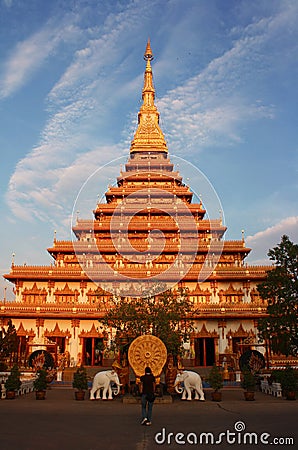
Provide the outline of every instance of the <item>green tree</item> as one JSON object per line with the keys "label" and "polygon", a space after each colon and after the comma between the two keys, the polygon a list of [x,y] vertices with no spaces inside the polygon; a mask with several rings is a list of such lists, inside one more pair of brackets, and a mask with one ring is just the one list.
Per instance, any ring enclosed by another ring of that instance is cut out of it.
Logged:
{"label": "green tree", "polygon": [[298,245],[291,242],[287,235],[283,235],[279,244],[268,252],[269,259],[275,262],[275,268],[269,271],[265,281],[258,285],[258,290],[262,299],[268,300],[268,305],[267,310],[268,316],[260,320],[258,325],[259,335],[260,339],[270,340],[271,347],[274,352],[294,356],[298,356],[298,323],[297,319],[298,295]]}
{"label": "green tree", "polygon": [[124,334],[130,338],[131,340],[143,334],[151,334],[156,336],[162,340],[167,348],[168,352],[174,355],[181,355],[182,349],[183,341],[187,341],[193,328],[192,323],[189,317],[192,309],[192,305],[188,297],[186,290],[180,289],[176,294],[171,291],[167,291],[158,295],[149,295],[144,298],[117,298],[113,300],[113,305],[107,312],[104,318],[99,321],[104,325],[115,328],[118,335]]}

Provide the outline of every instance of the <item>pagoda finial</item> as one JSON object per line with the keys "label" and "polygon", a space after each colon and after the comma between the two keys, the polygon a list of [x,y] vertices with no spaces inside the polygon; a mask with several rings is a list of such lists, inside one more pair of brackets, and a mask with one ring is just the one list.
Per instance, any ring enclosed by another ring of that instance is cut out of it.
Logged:
{"label": "pagoda finial", "polygon": [[150,43],[150,42],[149,38],[148,40],[144,56],[145,61],[147,61],[144,76],[144,84],[142,94],[143,102],[143,106],[146,107],[151,107],[156,108],[154,104],[155,96],[155,90],[153,84],[153,76],[152,72],[151,61],[153,60],[153,56]]}
{"label": "pagoda finial", "polygon": [[153,76],[151,62],[154,59],[150,43],[150,39],[148,39],[144,55],[144,59],[146,62],[146,66],[144,76],[144,83],[142,93],[143,102],[138,115],[138,127],[131,145],[130,152],[167,152],[167,148],[165,139],[159,125],[159,113],[154,102],[155,100],[155,91],[153,83]]}
{"label": "pagoda finial", "polygon": [[14,265],[15,258],[15,254],[13,251],[12,256],[12,260],[11,267],[15,266]]}
{"label": "pagoda finial", "polygon": [[144,55],[144,59],[147,61],[152,61],[154,59],[153,54],[151,48],[150,42],[150,38],[148,38],[146,49]]}

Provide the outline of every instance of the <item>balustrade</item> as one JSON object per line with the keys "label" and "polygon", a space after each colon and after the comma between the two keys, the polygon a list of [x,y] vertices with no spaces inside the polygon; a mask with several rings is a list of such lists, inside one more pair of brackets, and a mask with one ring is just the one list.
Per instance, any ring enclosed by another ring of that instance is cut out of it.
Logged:
{"label": "balustrade", "polygon": [[261,385],[260,383],[261,391],[264,393],[275,396],[276,397],[282,397],[282,388],[280,383],[276,382],[269,383],[267,377],[265,380],[261,380]]}
{"label": "balustrade", "polygon": [[[16,391],[16,395],[18,396],[26,394],[33,392],[34,388],[33,385],[35,377],[35,375],[31,373],[27,374],[21,374],[21,385],[18,391]],[[1,381],[0,386],[0,398],[5,399],[6,395],[5,382],[10,372],[0,372],[0,377]]]}

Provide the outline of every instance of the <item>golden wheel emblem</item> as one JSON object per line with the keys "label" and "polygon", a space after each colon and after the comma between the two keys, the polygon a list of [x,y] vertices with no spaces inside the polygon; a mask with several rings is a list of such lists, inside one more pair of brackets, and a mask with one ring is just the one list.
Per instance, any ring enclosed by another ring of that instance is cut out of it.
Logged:
{"label": "golden wheel emblem", "polygon": [[133,370],[135,374],[138,378],[144,374],[145,367],[149,366],[151,369],[154,376],[157,377],[160,375],[165,364],[167,359],[167,352],[166,348],[164,344],[160,339],[155,336],[151,335],[142,335],[135,339],[131,344],[129,348],[128,355],[129,363]]}

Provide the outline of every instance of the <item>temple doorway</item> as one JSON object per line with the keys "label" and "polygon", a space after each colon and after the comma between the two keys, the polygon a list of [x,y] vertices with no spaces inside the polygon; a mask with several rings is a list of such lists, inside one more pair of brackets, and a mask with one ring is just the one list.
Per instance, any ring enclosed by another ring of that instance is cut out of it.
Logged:
{"label": "temple doorway", "polygon": [[99,338],[91,337],[89,338],[84,338],[84,365],[89,366],[96,366],[96,365],[100,366],[102,365],[103,353],[103,338]]}
{"label": "temple doorway", "polygon": [[196,338],[194,343],[195,347],[195,365],[198,366],[212,366],[215,362],[215,343],[214,338],[207,337],[203,337],[201,338]]}

